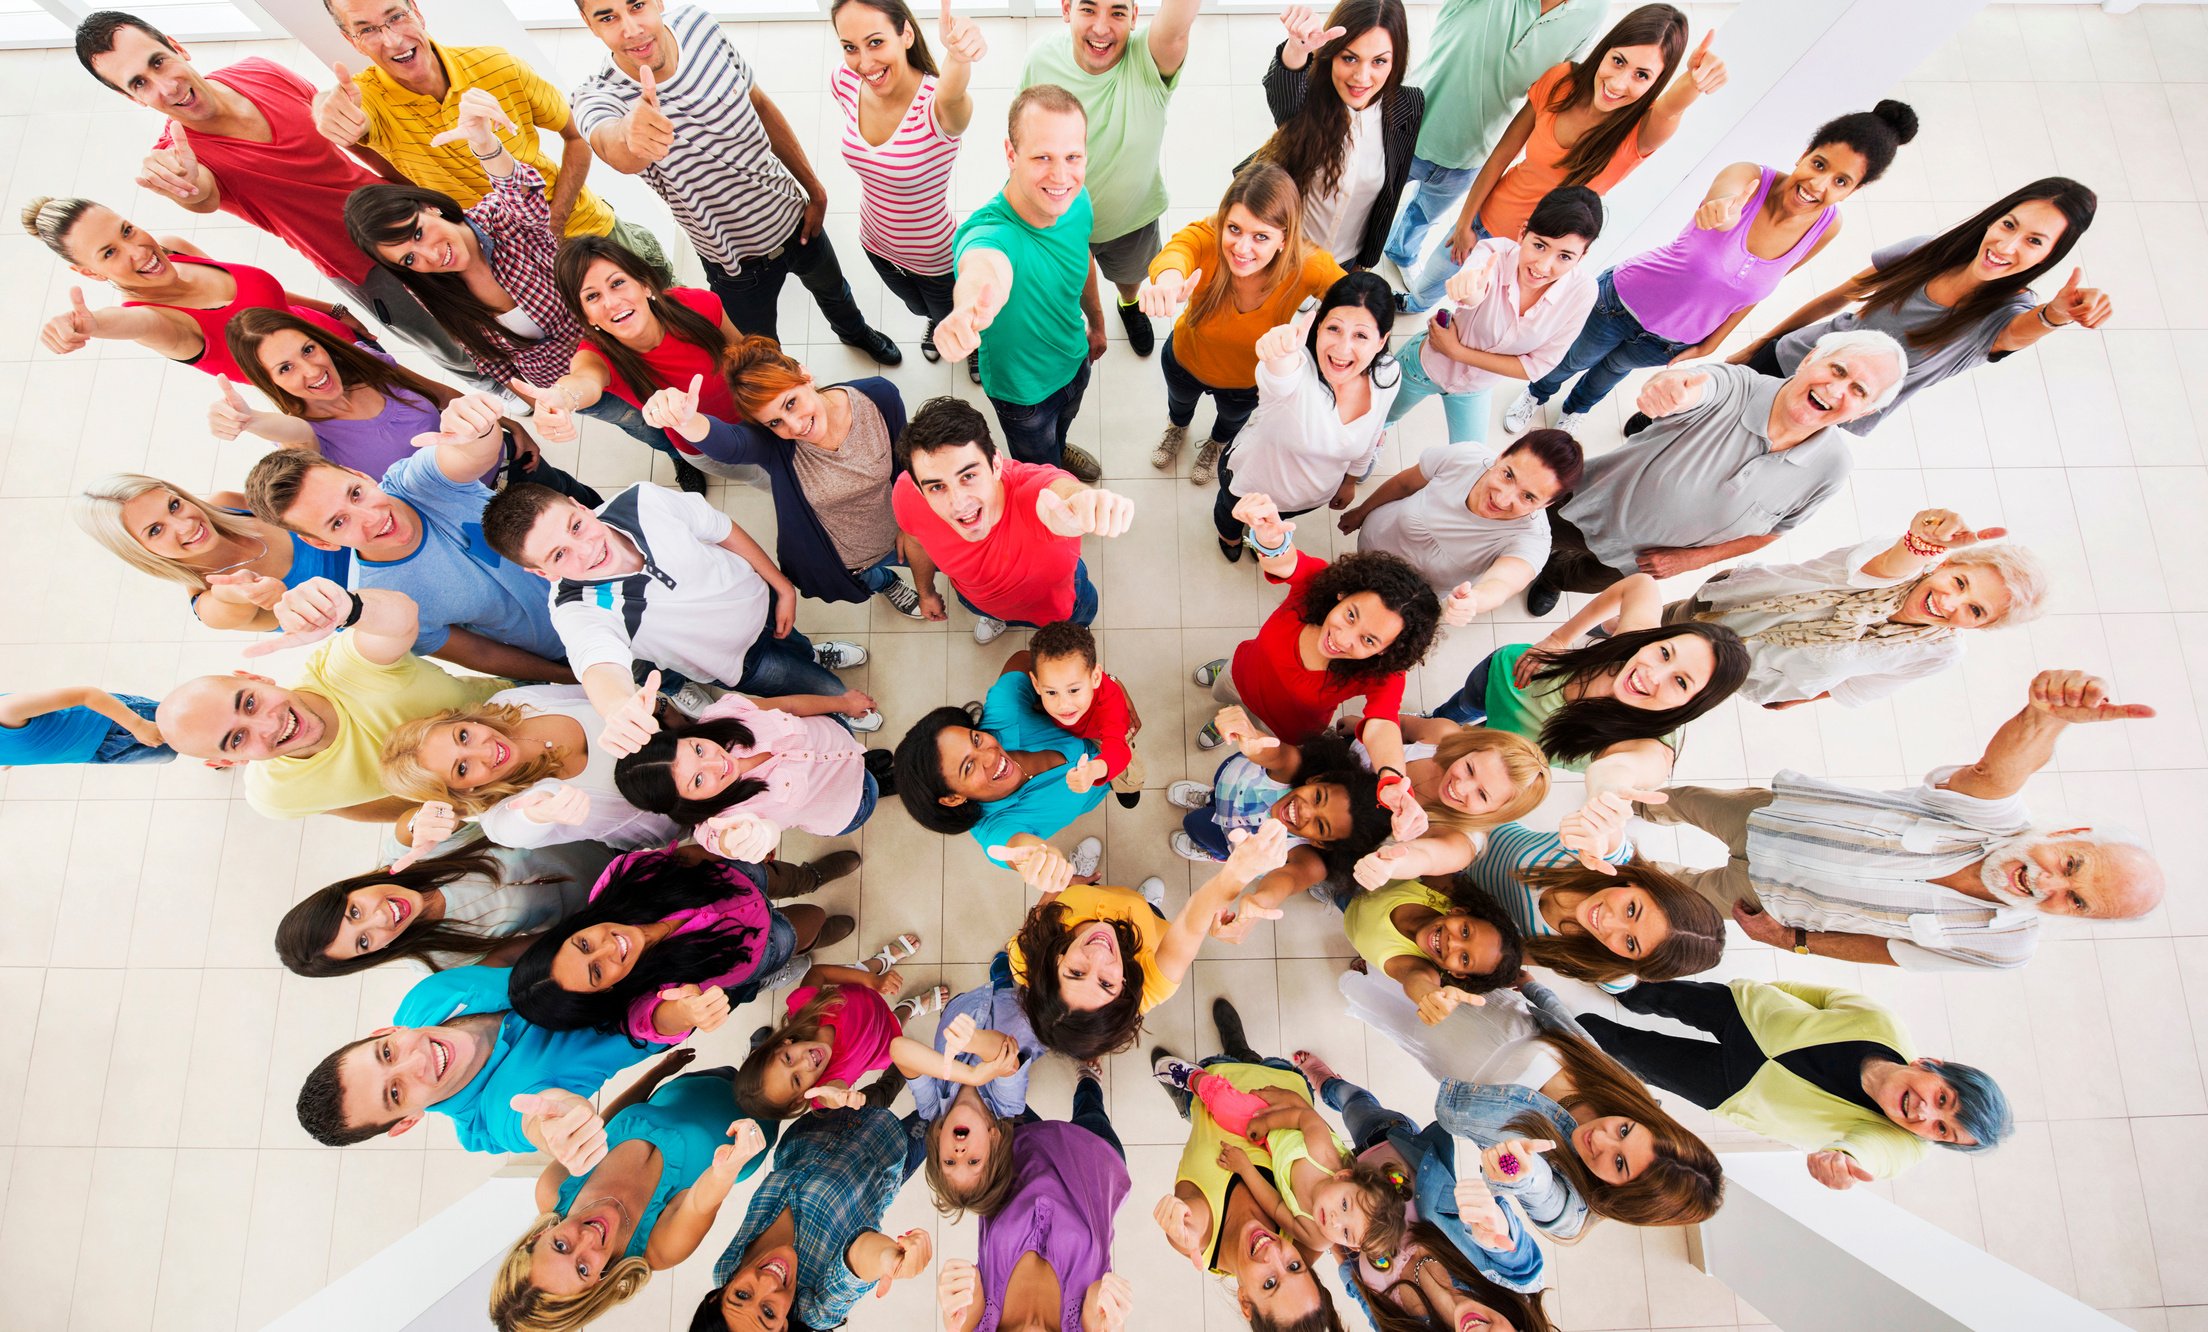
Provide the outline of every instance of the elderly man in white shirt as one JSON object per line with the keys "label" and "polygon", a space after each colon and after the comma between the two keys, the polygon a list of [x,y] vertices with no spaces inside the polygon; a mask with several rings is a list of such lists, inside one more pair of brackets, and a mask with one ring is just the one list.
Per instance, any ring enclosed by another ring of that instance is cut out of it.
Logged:
{"label": "elderly man in white shirt", "polygon": [[2105,681],[2080,671],[2044,671],[2032,680],[2026,707],[2001,726],[1976,764],[1936,768],[1917,789],[1865,791],[1782,770],[1769,788],[1670,787],[1668,803],[1635,807],[1650,821],[1697,826],[1725,843],[1731,859],[1719,868],[1696,871],[1664,866],[1733,916],[1750,938],[1799,953],[1913,969],[2022,966],[2035,950],[2043,915],[2122,920],[2146,914],[2163,898],[2164,874],[2143,846],[2081,826],[2051,831],[2036,829],[2019,794],[2027,780],[2050,760],[2059,737],[2069,725],[2153,717],[2151,706],[2112,703]]}
{"label": "elderly man in white shirt", "polygon": [[1910,680],[1933,675],[1956,664],[1963,655],[1962,631],[2026,623],[2044,612],[2046,573],[2025,548],[1994,541],[2005,529],[1973,530],[1952,510],[1927,509],[1917,513],[1905,534],[1888,544],[1875,539],[1792,565],[1742,565],[1718,574],[1686,598],[1665,607],[1664,622],[1711,621],[1733,629],[1750,649],[1752,666],[1740,695],[1771,710],[1829,699],[1851,709],[1888,695]]}

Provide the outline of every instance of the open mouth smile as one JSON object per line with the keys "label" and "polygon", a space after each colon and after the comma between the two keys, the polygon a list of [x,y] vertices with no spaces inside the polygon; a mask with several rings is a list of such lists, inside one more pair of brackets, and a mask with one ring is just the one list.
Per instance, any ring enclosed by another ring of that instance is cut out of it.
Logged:
{"label": "open mouth smile", "polygon": [[1820,413],[1827,413],[1837,410],[1838,404],[1830,401],[1823,397],[1818,389],[1813,388],[1807,391],[1805,395],[1811,406]]}
{"label": "open mouth smile", "polygon": [[276,738],[276,744],[280,746],[289,742],[298,732],[302,721],[296,709],[287,709],[284,722]]}

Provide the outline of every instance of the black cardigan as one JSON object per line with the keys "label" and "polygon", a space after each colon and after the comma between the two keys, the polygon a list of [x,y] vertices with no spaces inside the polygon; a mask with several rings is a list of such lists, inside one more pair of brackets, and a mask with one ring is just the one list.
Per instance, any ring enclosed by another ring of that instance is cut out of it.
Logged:
{"label": "black cardigan", "polygon": [[[1424,100],[1422,89],[1405,85],[1386,98],[1383,107],[1383,139],[1386,173],[1381,191],[1374,203],[1353,268],[1373,268],[1379,261],[1406,183],[1423,116]],[[1303,70],[1289,71],[1280,61],[1282,45],[1277,45],[1263,80],[1268,106],[1277,128],[1299,110],[1316,61],[1308,61]],[[1238,165],[1238,173],[1255,156]]]}

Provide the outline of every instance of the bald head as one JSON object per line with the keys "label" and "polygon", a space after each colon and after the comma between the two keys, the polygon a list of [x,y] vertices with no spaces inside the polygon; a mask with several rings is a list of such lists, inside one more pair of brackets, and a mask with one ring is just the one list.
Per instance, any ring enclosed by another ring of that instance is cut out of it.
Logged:
{"label": "bald head", "polygon": [[334,723],[321,699],[301,691],[285,689],[266,677],[240,672],[198,677],[176,687],[160,703],[155,717],[164,741],[184,756],[239,764],[284,756],[303,757],[325,746]]}
{"label": "bald head", "polygon": [[2166,884],[2162,869],[2145,849],[2127,838],[2085,828],[2072,828],[2050,833],[2027,833],[2004,841],[1990,848],[1980,867],[1981,883],[1994,897],[2008,905],[2054,915],[2101,919],[2132,919],[2149,913],[2161,902]]}

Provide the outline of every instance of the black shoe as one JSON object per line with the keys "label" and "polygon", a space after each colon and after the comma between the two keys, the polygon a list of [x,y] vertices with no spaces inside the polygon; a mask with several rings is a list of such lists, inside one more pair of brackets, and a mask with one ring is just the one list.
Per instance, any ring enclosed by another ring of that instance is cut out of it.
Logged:
{"label": "black shoe", "polygon": [[897,344],[886,335],[870,327],[863,326],[855,335],[839,335],[839,339],[845,344],[865,352],[882,365],[893,366],[902,364],[903,356]]}
{"label": "black shoe", "polygon": [[879,797],[887,797],[895,794],[894,765],[893,751],[886,749],[869,749],[864,752],[863,761],[866,772],[875,777]]}
{"label": "black shoe", "polygon": [[1155,348],[1155,334],[1150,318],[1136,303],[1122,302],[1117,309],[1127,334],[1129,347],[1136,355],[1146,357],[1152,354]]}
{"label": "black shoe", "polygon": [[869,1107],[886,1109],[892,1106],[905,1089],[908,1081],[907,1076],[900,1070],[893,1066],[884,1071],[862,1090],[862,1096]]}
{"label": "black shoe", "polygon": [[1243,542],[1238,541],[1230,543],[1223,539],[1218,539],[1219,548],[1223,558],[1230,563],[1238,563],[1242,558],[1245,547]]}
{"label": "black shoe", "polygon": [[680,489],[688,493],[702,495],[707,494],[709,483],[707,475],[693,465],[678,457],[674,461],[674,468]]}
{"label": "black shoe", "polygon": [[[1192,1093],[1168,1083],[1157,1083],[1173,1101],[1181,1117],[1185,1119],[1189,1118],[1193,1101]],[[1160,1058],[1169,1057],[1171,1053],[1165,1046],[1153,1046],[1150,1052],[1150,1063],[1154,1067]]]}
{"label": "black shoe", "polygon": [[1525,602],[1528,612],[1535,617],[1545,616],[1554,610],[1560,599],[1561,591],[1538,577],[1525,588]]}
{"label": "black shoe", "polygon": [[1143,794],[1139,791],[1133,792],[1115,792],[1115,798],[1122,808],[1132,809],[1139,805]]}
{"label": "black shoe", "polygon": [[933,340],[938,322],[930,319],[921,341],[920,348],[923,359],[932,364],[939,363],[942,355]]}
{"label": "black shoe", "polygon": [[1638,435],[1652,424],[1652,418],[1645,414],[1637,411],[1628,418],[1623,428],[1622,434],[1628,437]]}
{"label": "black shoe", "polygon": [[1242,1021],[1237,1011],[1228,999],[1221,997],[1213,1001],[1212,1014],[1221,1042],[1222,1052],[1237,1062],[1260,1063],[1260,1056],[1250,1047]]}
{"label": "black shoe", "polygon": [[982,378],[977,349],[967,357],[967,372],[972,383],[980,385]]}
{"label": "black shoe", "polygon": [[1406,291],[1397,290],[1392,293],[1393,303],[1398,315],[1410,313],[1410,296]]}

